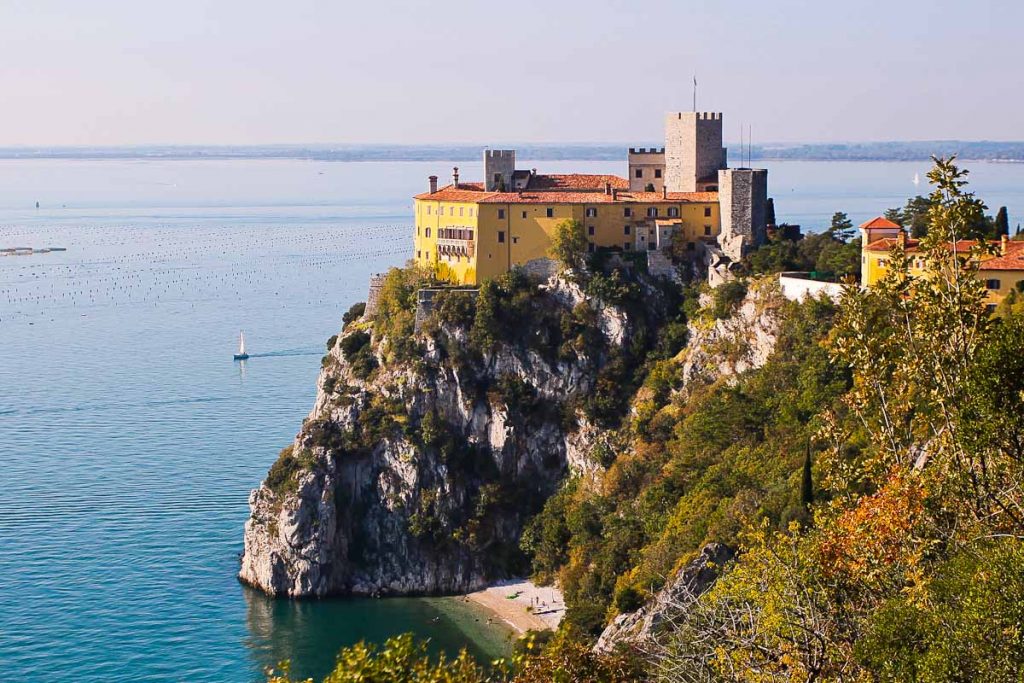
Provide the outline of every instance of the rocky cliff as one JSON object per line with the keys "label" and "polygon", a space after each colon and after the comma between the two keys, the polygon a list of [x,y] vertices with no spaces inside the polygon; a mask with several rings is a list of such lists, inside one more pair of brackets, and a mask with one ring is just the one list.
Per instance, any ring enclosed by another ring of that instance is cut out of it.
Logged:
{"label": "rocky cliff", "polygon": [[665,622],[675,617],[681,609],[685,609],[687,603],[704,593],[712,586],[735,555],[733,549],[718,543],[711,543],[704,547],[696,558],[685,565],[671,581],[637,611],[620,614],[605,628],[594,647],[595,652],[609,652],[621,645],[643,646],[645,642],[656,636]]}
{"label": "rocky cliff", "polygon": [[478,302],[461,295],[441,299],[427,323],[399,348],[392,324],[389,339],[381,323],[352,321],[330,345],[319,379],[315,406],[292,444],[286,448],[249,500],[251,515],[246,523],[240,580],[275,595],[454,593],[477,589],[494,579],[526,570],[517,544],[523,523],[538,510],[568,472],[597,467],[590,457],[616,396],[614,366],[636,360],[667,305],[661,290],[650,281],[633,285],[633,297],[644,300],[643,313],[587,295],[574,283],[555,277],[541,284],[507,283],[505,308],[482,321],[480,309],[494,304],[483,291]]}

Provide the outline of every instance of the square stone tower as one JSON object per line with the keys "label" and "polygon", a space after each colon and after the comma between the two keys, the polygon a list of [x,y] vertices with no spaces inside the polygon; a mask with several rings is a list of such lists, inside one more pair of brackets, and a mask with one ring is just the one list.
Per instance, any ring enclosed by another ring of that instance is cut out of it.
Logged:
{"label": "square stone tower", "polygon": [[693,192],[715,189],[718,183],[717,172],[726,167],[726,151],[722,145],[722,114],[709,112],[673,112],[666,115],[665,138],[665,186],[669,192]]}
{"label": "square stone tower", "polygon": [[515,170],[515,150],[497,150],[485,149],[483,154],[484,170],[484,182],[486,191],[513,191],[513,177]]}
{"label": "square stone tower", "polygon": [[764,243],[766,236],[767,204],[767,169],[720,169],[718,176],[721,230],[718,240],[723,253],[734,261],[739,261],[745,252]]}

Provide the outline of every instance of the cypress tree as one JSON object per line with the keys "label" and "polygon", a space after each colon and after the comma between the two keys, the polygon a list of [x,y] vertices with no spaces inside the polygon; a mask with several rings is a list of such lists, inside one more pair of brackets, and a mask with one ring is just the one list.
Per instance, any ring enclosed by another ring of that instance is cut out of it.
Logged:
{"label": "cypress tree", "polygon": [[812,472],[811,449],[810,441],[808,441],[805,459],[803,466],[801,493],[801,501],[804,506],[809,509],[814,501]]}
{"label": "cypress tree", "polygon": [[1001,206],[998,211],[995,220],[995,236],[999,237],[1003,235],[1009,235],[1009,228],[1007,206]]}
{"label": "cypress tree", "polygon": [[773,198],[769,197],[767,200],[766,213],[766,225],[772,226],[777,225],[776,218],[774,202]]}

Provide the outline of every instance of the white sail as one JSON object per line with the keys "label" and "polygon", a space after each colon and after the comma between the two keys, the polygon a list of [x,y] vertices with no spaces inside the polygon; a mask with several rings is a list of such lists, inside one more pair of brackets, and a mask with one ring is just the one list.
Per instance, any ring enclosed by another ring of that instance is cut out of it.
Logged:
{"label": "white sail", "polygon": [[918,173],[915,173],[913,180],[913,184],[916,186],[920,184],[920,180],[919,175]]}
{"label": "white sail", "polygon": [[240,330],[240,336],[239,355],[243,355],[246,353],[245,349],[245,345],[244,334]]}

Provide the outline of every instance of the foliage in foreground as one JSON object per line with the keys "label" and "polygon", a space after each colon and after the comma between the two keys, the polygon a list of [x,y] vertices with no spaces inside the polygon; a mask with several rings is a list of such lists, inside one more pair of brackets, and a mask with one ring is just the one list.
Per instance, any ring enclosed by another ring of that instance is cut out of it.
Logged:
{"label": "foliage in foreground", "polygon": [[977,236],[982,204],[964,189],[966,173],[947,160],[938,160],[929,176],[935,187],[930,199],[929,227],[916,257],[925,259],[926,273],[917,279],[906,275],[907,255],[894,248],[889,276],[877,288],[846,293],[828,344],[834,360],[849,367],[854,381],[841,402],[869,442],[851,451],[851,423],[835,408],[822,412],[819,439],[829,445],[818,459],[828,502],[815,507],[813,528],[746,531],[738,564],[707,595],[681,600],[678,619],[648,654],[665,681],[728,680],[786,681],[815,680],[1017,681],[1024,666],[1024,403],[1024,319],[1012,314],[995,320],[985,311],[985,290],[972,271],[974,254],[956,254],[945,246],[949,241]]}
{"label": "foliage in foreground", "polygon": [[[456,658],[430,657],[426,641],[415,641],[410,633],[388,639],[382,646],[368,645],[362,642],[340,650],[334,670],[323,679],[324,683],[622,683],[644,680],[637,660],[628,654],[596,655],[583,643],[565,632],[552,639],[542,650],[533,633],[522,640],[513,657],[492,661],[489,666],[479,665],[464,649]],[[300,683],[290,676],[290,665],[286,662],[267,672],[267,683]],[[305,679],[302,683],[312,683],[312,679]]]}

